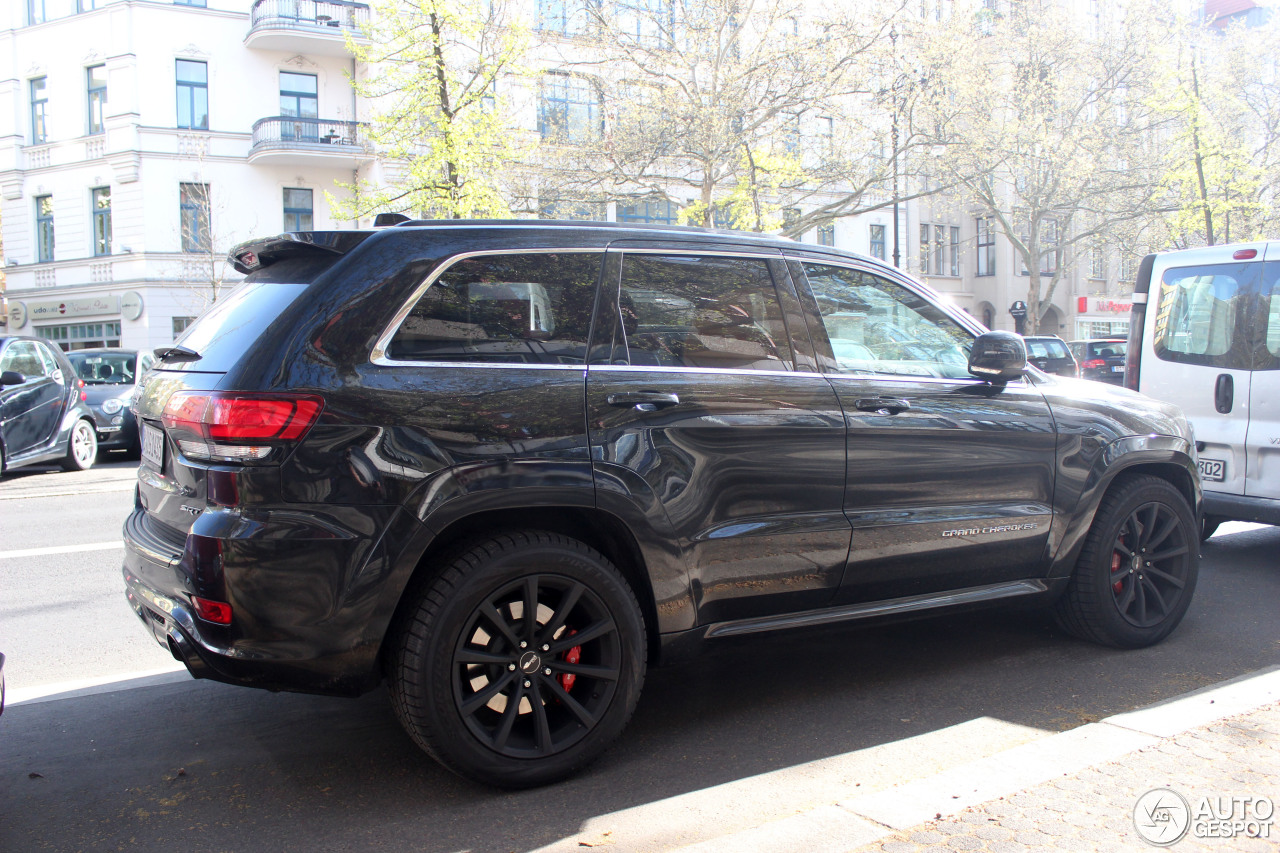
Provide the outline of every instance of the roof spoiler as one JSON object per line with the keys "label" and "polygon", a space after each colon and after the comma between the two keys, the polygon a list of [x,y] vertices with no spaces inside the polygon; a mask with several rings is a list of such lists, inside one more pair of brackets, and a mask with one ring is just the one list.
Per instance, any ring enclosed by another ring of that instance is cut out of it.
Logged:
{"label": "roof spoiler", "polygon": [[348,252],[370,236],[370,232],[350,231],[317,231],[313,232],[292,232],[245,242],[233,248],[228,255],[228,262],[239,272],[246,275],[286,258],[317,254],[328,254],[339,256]]}

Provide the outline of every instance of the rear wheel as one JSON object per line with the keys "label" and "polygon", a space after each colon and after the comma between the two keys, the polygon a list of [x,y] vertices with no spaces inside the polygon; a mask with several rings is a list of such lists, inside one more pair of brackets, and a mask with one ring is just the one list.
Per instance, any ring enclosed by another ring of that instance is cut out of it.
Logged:
{"label": "rear wheel", "polygon": [[616,569],[599,553],[568,536],[524,530],[491,538],[470,546],[418,592],[396,641],[389,680],[393,705],[403,725],[418,744],[454,772],[489,784],[515,788],[544,784],[564,778],[598,756],[626,725],[638,700],[645,672],[645,628],[635,596]]}
{"label": "rear wheel", "polygon": [[97,445],[96,432],[92,424],[86,419],[80,419],[74,427],[71,434],[67,453],[61,463],[63,468],[69,471],[85,470],[92,467],[96,459],[97,451]]}
{"label": "rear wheel", "polygon": [[1198,575],[1199,531],[1192,510],[1180,492],[1167,481],[1143,474],[1118,481],[1103,499],[1065,594],[1056,603],[1056,615],[1063,628],[1076,636],[1106,645],[1125,648],[1138,648],[1159,642],[1178,625],[1190,604]]}

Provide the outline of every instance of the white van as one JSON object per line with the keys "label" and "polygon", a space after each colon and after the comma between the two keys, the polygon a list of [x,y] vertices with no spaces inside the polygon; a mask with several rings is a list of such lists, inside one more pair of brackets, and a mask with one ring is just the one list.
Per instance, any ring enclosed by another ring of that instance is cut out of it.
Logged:
{"label": "white van", "polygon": [[1147,255],[1140,267],[1135,288],[1125,376],[1127,386],[1149,396],[1181,406],[1194,426],[1204,491],[1205,537],[1224,519],[1280,524],[1280,242],[1259,242]]}

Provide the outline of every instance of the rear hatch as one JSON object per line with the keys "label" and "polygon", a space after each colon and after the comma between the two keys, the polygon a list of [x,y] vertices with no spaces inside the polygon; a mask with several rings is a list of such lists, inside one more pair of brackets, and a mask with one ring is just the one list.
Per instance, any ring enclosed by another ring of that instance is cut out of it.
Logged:
{"label": "rear hatch", "polygon": [[180,553],[193,523],[208,506],[235,506],[248,496],[272,499],[278,495],[278,464],[318,415],[324,401],[311,396],[223,389],[225,377],[243,360],[253,358],[260,338],[280,332],[272,327],[318,275],[334,263],[336,255],[325,252],[318,257],[289,257],[274,265],[263,266],[198,318],[173,345],[156,349],[158,361],[139,386],[134,405],[142,451],[138,474],[138,509],[127,527],[128,537],[167,562]]}

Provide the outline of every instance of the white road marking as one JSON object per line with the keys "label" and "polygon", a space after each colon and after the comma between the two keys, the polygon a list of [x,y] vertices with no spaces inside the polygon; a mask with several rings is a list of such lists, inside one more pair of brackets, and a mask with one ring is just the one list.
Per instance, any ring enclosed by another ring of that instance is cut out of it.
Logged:
{"label": "white road marking", "polygon": [[33,557],[116,549],[123,549],[123,542],[117,539],[116,541],[60,546],[54,546],[4,551],[0,551],[0,559]]}

